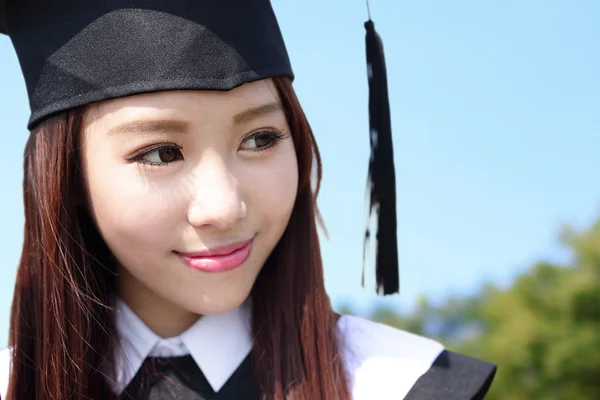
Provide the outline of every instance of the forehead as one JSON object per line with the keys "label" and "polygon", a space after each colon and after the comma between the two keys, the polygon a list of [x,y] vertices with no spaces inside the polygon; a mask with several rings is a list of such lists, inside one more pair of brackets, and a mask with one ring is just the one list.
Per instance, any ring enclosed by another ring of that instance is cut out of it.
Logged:
{"label": "forehead", "polygon": [[114,99],[95,104],[91,108],[92,113],[86,113],[84,120],[84,126],[112,123],[123,120],[153,115],[172,116],[191,118],[217,115],[221,117],[228,115],[232,116],[246,109],[279,101],[277,91],[273,82],[269,79],[248,83],[229,91],[175,90],[143,94]]}

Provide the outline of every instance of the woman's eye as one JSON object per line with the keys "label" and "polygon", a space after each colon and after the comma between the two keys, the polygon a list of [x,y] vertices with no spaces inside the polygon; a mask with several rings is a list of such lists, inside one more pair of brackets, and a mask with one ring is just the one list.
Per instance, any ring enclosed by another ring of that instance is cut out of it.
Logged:
{"label": "woman's eye", "polygon": [[181,146],[176,146],[171,145],[167,146],[161,146],[145,152],[134,157],[133,160],[134,161],[146,164],[155,165],[163,165],[172,163],[176,161],[183,160],[183,156],[181,152]]}
{"label": "woman's eye", "polygon": [[272,148],[278,144],[283,138],[282,132],[272,131],[262,131],[256,133],[249,136],[243,140],[241,148],[245,150],[256,151],[263,151]]}

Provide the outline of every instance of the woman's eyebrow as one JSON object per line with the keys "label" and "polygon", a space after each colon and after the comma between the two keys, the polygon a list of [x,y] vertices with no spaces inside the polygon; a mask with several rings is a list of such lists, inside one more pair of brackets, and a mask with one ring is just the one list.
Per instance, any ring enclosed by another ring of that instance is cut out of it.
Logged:
{"label": "woman's eyebrow", "polygon": [[108,132],[109,135],[114,135],[134,132],[134,133],[157,132],[166,132],[185,133],[189,132],[190,124],[189,122],[178,120],[137,120],[124,123],[112,128]]}
{"label": "woman's eyebrow", "polygon": [[[190,123],[182,120],[135,120],[124,123],[112,128],[108,132],[109,135],[116,135],[125,133],[169,132],[180,133],[187,133],[190,129]],[[274,102],[247,109],[237,114],[233,117],[234,123],[239,125],[269,114],[283,111],[281,104],[278,102]]]}
{"label": "woman's eyebrow", "polygon": [[256,107],[250,108],[241,112],[237,114],[233,117],[234,124],[238,125],[244,123],[249,122],[260,117],[270,114],[283,111],[282,105],[278,102],[272,102]]}

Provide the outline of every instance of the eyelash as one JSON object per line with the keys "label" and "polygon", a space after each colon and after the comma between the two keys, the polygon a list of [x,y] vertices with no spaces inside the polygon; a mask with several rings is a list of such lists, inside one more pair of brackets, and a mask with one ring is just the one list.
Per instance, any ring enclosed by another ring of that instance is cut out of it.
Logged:
{"label": "eyelash", "polygon": [[[144,158],[156,151],[171,149],[179,152],[183,147],[174,143],[166,142],[156,144],[137,153],[126,159],[130,162],[135,162],[146,165],[150,167],[162,167],[167,166],[177,161],[182,161],[183,156],[175,161],[165,162],[158,162],[144,161]],[[267,137],[273,141],[266,146],[261,147],[250,151],[257,153],[270,150],[274,148],[286,137],[282,131],[277,129],[268,129],[252,133],[242,140],[242,144],[254,138],[263,137],[261,138]]]}
{"label": "eyelash", "polygon": [[266,146],[252,150],[253,152],[258,153],[270,150],[276,147],[286,137],[282,131],[277,129],[273,128],[259,131],[250,134],[242,140],[242,144],[253,138],[266,137],[270,139],[271,143]]}
{"label": "eyelash", "polygon": [[[168,142],[158,143],[147,148],[146,148],[130,157],[125,160],[131,162],[135,162],[153,167],[165,166],[173,163],[175,161],[167,162],[160,162],[160,163],[149,161],[144,161],[144,158],[156,151],[163,150],[172,149],[176,151],[180,151],[183,147],[179,145],[173,143]],[[180,159],[176,160],[179,161]]]}

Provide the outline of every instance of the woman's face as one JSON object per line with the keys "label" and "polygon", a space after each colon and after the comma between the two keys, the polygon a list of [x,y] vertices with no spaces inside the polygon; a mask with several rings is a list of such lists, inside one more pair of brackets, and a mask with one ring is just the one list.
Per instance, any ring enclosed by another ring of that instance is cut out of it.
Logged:
{"label": "woman's face", "polygon": [[[91,109],[84,119],[83,138],[84,175],[90,211],[103,237],[119,262],[119,281],[121,297],[155,330],[170,330],[159,326],[172,317],[181,319],[184,311],[191,321],[201,314],[220,313],[237,307],[246,299],[261,268],[286,228],[296,197],[298,178],[297,160],[290,130],[272,81],[260,81],[244,85],[229,92],[187,91],[172,91],[139,95],[103,102]],[[210,251],[229,255],[210,255]]]}

